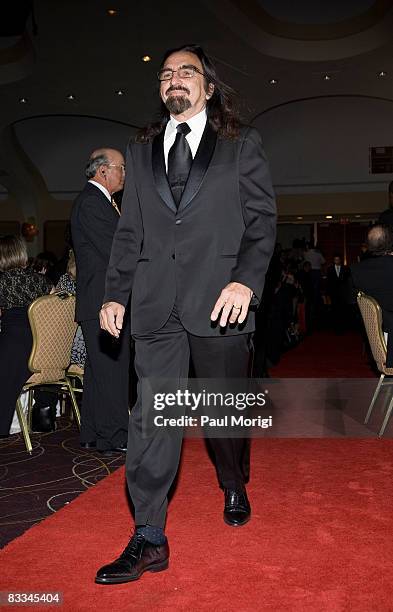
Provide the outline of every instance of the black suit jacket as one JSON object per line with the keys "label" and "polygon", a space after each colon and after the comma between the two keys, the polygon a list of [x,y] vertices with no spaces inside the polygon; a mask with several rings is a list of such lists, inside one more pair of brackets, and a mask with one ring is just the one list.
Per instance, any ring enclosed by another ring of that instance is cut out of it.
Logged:
{"label": "black suit jacket", "polygon": [[[177,211],[166,175],[163,146],[164,130],[149,144],[130,144],[127,153],[125,189],[122,204],[122,214],[114,240],[106,282],[105,301],[114,301],[126,305],[131,291],[131,324],[133,333],[145,333],[160,329],[166,322],[176,302],[182,324],[191,333],[198,336],[214,336],[222,334],[218,324],[213,325],[210,320],[210,313],[222,289],[231,281],[237,281],[251,288],[257,297],[261,298],[266,272],[275,242],[276,213],[274,196],[266,159],[258,132],[253,128],[241,128],[240,139],[233,141],[219,138],[207,123]],[[227,328],[226,334],[246,333],[254,329],[254,313],[250,313],[241,329],[237,326]]]}
{"label": "black suit jacket", "polygon": [[76,284],[76,313],[75,317],[77,321],[96,319],[102,305],[105,285],[105,277],[111,251],[112,242],[119,218],[118,214],[102,191],[91,183],[87,184],[74,203],[71,215],[71,231],[76,260],[77,273]]}
{"label": "black suit jacket", "polygon": [[387,361],[387,367],[393,367],[393,256],[389,255],[378,257],[371,257],[364,260],[351,266],[352,279],[355,287],[374,298],[379,304],[382,310],[384,331],[388,332]]}
{"label": "black suit jacket", "polygon": [[393,227],[393,209],[391,208],[387,208],[389,209],[384,210],[379,216],[378,222],[381,224],[387,225]]}

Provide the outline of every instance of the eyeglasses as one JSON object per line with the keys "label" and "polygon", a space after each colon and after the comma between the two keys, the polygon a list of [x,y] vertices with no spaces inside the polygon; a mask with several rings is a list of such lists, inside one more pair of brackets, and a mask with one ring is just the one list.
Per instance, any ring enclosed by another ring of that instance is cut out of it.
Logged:
{"label": "eyeglasses", "polygon": [[181,66],[178,70],[174,70],[167,68],[160,70],[157,74],[158,79],[160,82],[164,81],[168,81],[172,79],[175,72],[177,72],[179,77],[182,79],[185,79],[194,77],[196,73],[200,74],[203,76],[205,76],[203,72],[201,72],[196,66],[191,65],[189,66]]}
{"label": "eyeglasses", "polygon": [[108,167],[114,167],[121,168],[124,173],[125,171],[125,164],[107,164]]}

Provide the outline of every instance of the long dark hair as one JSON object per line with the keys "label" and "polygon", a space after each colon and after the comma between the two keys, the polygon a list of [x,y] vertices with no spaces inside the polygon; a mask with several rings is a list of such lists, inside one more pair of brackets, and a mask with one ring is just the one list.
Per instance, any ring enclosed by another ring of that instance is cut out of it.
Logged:
{"label": "long dark hair", "polygon": [[[203,50],[201,46],[194,44],[188,44],[177,48],[168,50],[165,54],[161,63],[160,68],[164,66],[168,57],[174,53],[181,52],[185,52],[192,53],[198,57],[201,63],[205,77],[205,87],[206,91],[210,82],[214,85],[214,90],[211,98],[207,99],[206,108],[209,123],[212,128],[221,138],[234,139],[238,138],[239,134],[240,121],[235,102],[235,93],[233,89],[221,81],[211,60]],[[148,125],[139,132],[135,140],[140,143],[149,143],[159,133],[160,133],[168,121],[170,114],[162,100],[157,121]]]}

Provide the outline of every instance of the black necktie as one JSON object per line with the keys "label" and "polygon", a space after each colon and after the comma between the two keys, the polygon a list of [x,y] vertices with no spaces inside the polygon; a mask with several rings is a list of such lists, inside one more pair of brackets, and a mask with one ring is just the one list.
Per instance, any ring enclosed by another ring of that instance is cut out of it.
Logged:
{"label": "black necktie", "polygon": [[191,131],[191,130],[187,123],[182,123],[177,126],[177,132],[175,141],[169,151],[168,158],[168,179],[176,205],[178,206],[188,177],[193,160],[190,147],[185,136]]}

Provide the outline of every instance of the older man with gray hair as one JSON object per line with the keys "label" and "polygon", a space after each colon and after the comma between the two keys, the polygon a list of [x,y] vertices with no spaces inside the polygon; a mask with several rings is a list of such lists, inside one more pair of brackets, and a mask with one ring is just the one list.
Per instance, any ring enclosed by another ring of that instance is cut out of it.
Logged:
{"label": "older man with gray hair", "polygon": [[109,148],[102,148],[94,151],[88,161],[85,173],[88,181],[85,187],[75,201],[71,216],[71,228],[77,268],[76,311],[76,321],[81,325],[87,349],[87,359],[85,367],[83,401],[81,419],[81,447],[88,449],[95,449],[104,453],[123,452],[127,451],[128,411],[128,389],[130,344],[130,333],[125,333],[120,340],[114,339],[100,329],[98,314],[102,304],[105,287],[105,277],[111,251],[112,242],[119,217],[119,211],[111,196],[123,188],[125,173],[124,157],[119,151]]}
{"label": "older man with gray hair", "polygon": [[386,363],[387,367],[393,367],[393,286],[392,282],[393,274],[393,231],[391,226],[378,224],[369,229],[367,237],[367,245],[370,256],[362,261],[351,266],[351,271],[354,287],[377,300],[382,310],[383,324],[383,331],[388,334],[387,341],[387,359]]}

